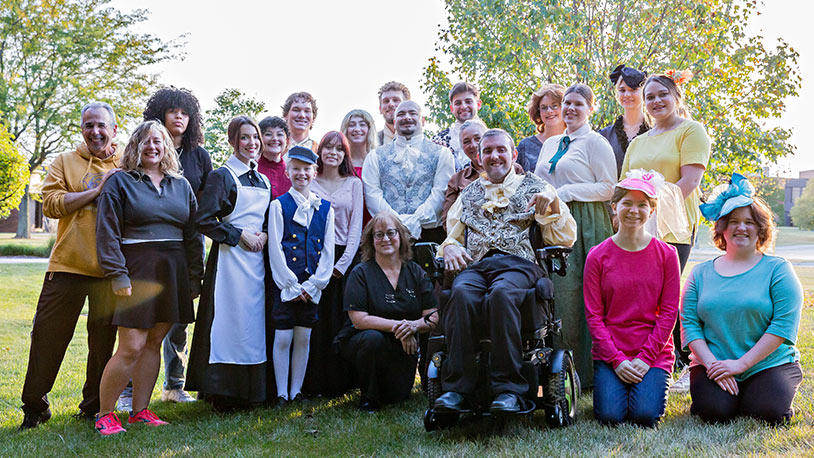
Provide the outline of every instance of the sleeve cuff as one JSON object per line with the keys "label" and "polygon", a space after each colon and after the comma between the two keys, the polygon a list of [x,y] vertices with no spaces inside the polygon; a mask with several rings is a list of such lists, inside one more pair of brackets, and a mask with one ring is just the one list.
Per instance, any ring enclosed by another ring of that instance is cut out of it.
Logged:
{"label": "sleeve cuff", "polygon": [[242,231],[234,227],[229,229],[229,233],[224,241],[227,245],[234,247],[238,245],[240,238],[242,234]]}
{"label": "sleeve cuff", "polygon": [[113,291],[117,291],[126,288],[131,287],[131,284],[129,276],[125,274],[123,274],[111,278],[111,283]]}
{"label": "sleeve cuff", "polygon": [[303,287],[299,283],[295,283],[294,285],[286,287],[281,290],[281,300],[284,302],[288,302],[292,301],[301,295]]}

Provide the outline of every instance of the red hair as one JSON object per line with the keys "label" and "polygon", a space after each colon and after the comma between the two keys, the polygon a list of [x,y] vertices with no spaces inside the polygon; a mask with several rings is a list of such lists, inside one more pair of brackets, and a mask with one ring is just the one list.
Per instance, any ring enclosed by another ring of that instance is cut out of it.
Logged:
{"label": "red hair", "polygon": [[323,169],[323,165],[321,155],[322,150],[328,146],[338,144],[344,153],[344,157],[338,168],[339,175],[344,177],[349,176],[357,176],[355,170],[352,165],[352,158],[348,140],[345,135],[338,131],[330,131],[324,135],[319,144],[317,150],[317,173],[322,175]]}

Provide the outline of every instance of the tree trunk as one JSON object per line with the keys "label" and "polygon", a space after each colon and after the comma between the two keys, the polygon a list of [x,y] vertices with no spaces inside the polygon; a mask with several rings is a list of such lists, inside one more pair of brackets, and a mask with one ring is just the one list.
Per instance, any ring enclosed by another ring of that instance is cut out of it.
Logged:
{"label": "tree trunk", "polygon": [[29,201],[29,188],[26,184],[25,191],[18,210],[18,226],[15,238],[30,238],[29,209],[28,203]]}

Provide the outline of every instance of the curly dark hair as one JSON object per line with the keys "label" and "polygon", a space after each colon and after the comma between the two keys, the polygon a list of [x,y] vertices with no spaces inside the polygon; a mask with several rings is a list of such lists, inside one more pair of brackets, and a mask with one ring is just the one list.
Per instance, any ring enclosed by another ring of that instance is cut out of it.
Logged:
{"label": "curly dark hair", "polygon": [[144,121],[157,120],[164,125],[165,121],[165,115],[168,109],[180,108],[184,110],[189,117],[189,122],[182,138],[182,151],[190,151],[202,145],[204,141],[204,137],[202,129],[202,122],[200,106],[197,98],[188,89],[171,86],[160,89],[150,97],[143,113]]}

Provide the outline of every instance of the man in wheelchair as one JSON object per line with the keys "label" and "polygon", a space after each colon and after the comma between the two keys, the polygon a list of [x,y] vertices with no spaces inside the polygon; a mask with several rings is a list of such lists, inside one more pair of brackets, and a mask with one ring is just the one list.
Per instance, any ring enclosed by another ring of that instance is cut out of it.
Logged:
{"label": "man in wheelchair", "polygon": [[435,412],[461,413],[475,410],[475,392],[479,377],[476,358],[478,343],[484,338],[491,340],[489,384],[494,397],[488,410],[495,414],[521,414],[532,409],[522,394],[529,390],[528,381],[520,374],[523,361],[521,334],[521,306],[528,291],[546,273],[537,265],[529,234],[531,224],[538,224],[544,244],[570,246],[575,242],[576,223],[565,204],[561,202],[552,186],[532,173],[518,174],[513,167],[517,154],[512,137],[503,129],[491,129],[483,134],[479,151],[484,174],[464,189],[449,211],[447,218],[447,237],[437,253],[443,258],[447,272],[461,272],[453,279],[450,297],[441,318],[446,337],[447,355],[441,372],[443,393],[434,403]]}

